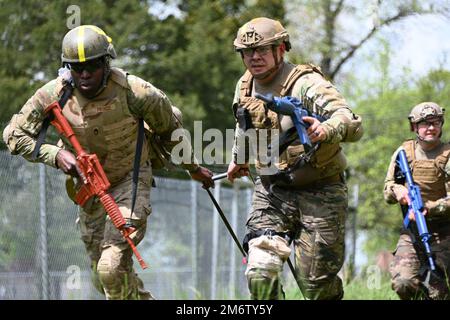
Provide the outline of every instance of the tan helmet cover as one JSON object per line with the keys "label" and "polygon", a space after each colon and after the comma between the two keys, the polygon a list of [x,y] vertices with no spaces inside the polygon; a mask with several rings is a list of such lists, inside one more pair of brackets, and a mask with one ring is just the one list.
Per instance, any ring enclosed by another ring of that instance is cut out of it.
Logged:
{"label": "tan helmet cover", "polygon": [[246,48],[250,48],[268,45],[277,45],[283,42],[286,42],[286,51],[288,51],[291,47],[289,40],[289,36],[286,30],[279,21],[263,17],[252,19],[252,20],[246,23],[238,30],[237,35],[234,41],[234,46],[237,52],[238,50]]}
{"label": "tan helmet cover", "polygon": [[443,117],[445,109],[440,107],[439,105],[433,102],[424,102],[415,106],[411,111],[408,117],[411,123],[417,123],[431,117]]}

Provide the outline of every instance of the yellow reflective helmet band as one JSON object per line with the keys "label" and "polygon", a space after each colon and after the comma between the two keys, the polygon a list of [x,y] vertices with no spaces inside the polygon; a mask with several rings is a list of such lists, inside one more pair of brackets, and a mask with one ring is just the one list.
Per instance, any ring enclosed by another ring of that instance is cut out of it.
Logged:
{"label": "yellow reflective helmet band", "polygon": [[96,26],[92,25],[87,25],[86,27],[91,29],[98,33],[99,34],[105,36],[108,42],[111,43],[112,43],[112,39],[108,36],[106,34],[103,30]]}
{"label": "yellow reflective helmet band", "polygon": [[78,52],[79,60],[80,62],[84,62],[86,61],[85,57],[84,42],[84,26],[80,26],[80,27],[78,30],[77,41],[78,39]]}
{"label": "yellow reflective helmet band", "polygon": [[96,26],[90,25],[85,25],[78,27],[78,31],[77,38],[78,42],[77,44],[78,52],[79,62],[84,62],[86,61],[85,52],[84,41],[85,29],[88,28],[103,36],[107,39],[108,43],[112,43],[112,39],[108,36],[106,34],[103,30]]}

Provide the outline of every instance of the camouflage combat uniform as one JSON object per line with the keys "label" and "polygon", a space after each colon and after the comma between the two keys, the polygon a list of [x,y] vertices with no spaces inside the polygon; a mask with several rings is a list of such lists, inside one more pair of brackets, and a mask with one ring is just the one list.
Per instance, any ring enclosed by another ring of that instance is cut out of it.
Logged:
{"label": "camouflage combat uniform", "polygon": [[395,162],[400,148],[404,148],[410,165],[414,182],[419,185],[423,202],[428,210],[426,217],[427,227],[432,236],[430,243],[437,267],[443,274],[443,279],[432,277],[427,285],[425,267],[427,263],[420,245],[414,239],[420,242],[416,235],[403,231],[399,239],[394,255],[394,259],[390,267],[392,282],[392,287],[401,299],[420,299],[424,298],[439,299],[449,299],[448,276],[450,272],[450,188],[449,180],[450,174],[450,164],[448,160],[450,155],[450,144],[442,143],[432,150],[426,152],[416,141],[408,140],[393,154],[385,181],[384,196],[387,202],[391,204],[397,203],[395,192],[399,185],[395,178]]}
{"label": "camouflage combat uniform", "polygon": [[[147,217],[151,214],[150,191],[152,179],[152,168],[151,161],[155,156],[147,134],[145,138],[141,161],[138,190],[134,213],[131,212],[132,171],[137,137],[137,118],[142,118],[152,132],[160,138],[167,150],[171,150],[176,143],[171,141],[171,133],[181,125],[175,116],[170,102],[164,93],[146,81],[112,67],[105,88],[94,99],[85,99],[76,88],[62,111],[64,115],[72,127],[82,147],[89,153],[96,153],[111,184],[109,191],[115,199],[124,218],[136,227],[137,231],[130,235],[136,246],[145,236]],[[94,284],[109,299],[152,299],[151,294],[143,288],[143,284],[133,270],[132,251],[129,245],[110,220],[96,196],[87,201],[80,214],[80,222],[81,236],[91,261]],[[62,79],[58,77],[38,90],[12,119],[4,131],[3,138],[12,154],[20,154],[29,161],[36,142],[36,137],[40,130],[44,119],[44,108],[58,99],[62,88]],[[61,147],[43,143],[37,160],[56,168],[56,156]],[[192,164],[185,164],[184,169],[193,170],[198,166],[192,158]],[[64,144],[64,148],[71,149],[70,144]]]}
{"label": "camouflage combat uniform", "polygon": [[[362,136],[361,118],[353,113],[342,96],[332,84],[326,80],[318,68],[311,65],[294,65],[283,61],[280,70],[269,86],[262,86],[252,79],[252,75],[247,71],[237,84],[234,99],[233,109],[245,108],[249,111],[253,127],[257,129],[278,129],[282,132],[292,125],[290,118],[264,109],[262,101],[253,97],[255,93],[297,97],[306,108],[318,114],[331,117],[323,124],[327,135],[320,147],[309,163],[296,171],[297,184],[283,186],[271,185],[262,177],[256,180],[252,210],[247,222],[247,235],[245,241],[249,251],[249,260],[246,273],[252,298],[259,299],[276,299],[284,296],[279,277],[283,264],[289,256],[290,252],[289,244],[293,241],[295,245],[295,258],[296,271],[304,296],[309,299],[341,299],[343,295],[342,281],[337,275],[344,261],[344,248],[345,220],[348,207],[347,189],[343,176],[347,164],[339,142],[356,141]],[[284,169],[292,165],[299,156],[305,152],[298,139],[280,156],[276,166],[280,169]],[[244,133],[238,122],[236,128],[235,143],[233,149],[233,155],[236,163],[243,158],[248,159],[247,150],[242,150],[238,142]],[[263,165],[256,158],[256,167],[260,169]]]}

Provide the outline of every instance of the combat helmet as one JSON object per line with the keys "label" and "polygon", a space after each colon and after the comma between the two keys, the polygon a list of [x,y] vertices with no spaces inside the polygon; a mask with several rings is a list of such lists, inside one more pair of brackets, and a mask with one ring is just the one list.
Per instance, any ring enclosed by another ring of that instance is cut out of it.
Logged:
{"label": "combat helmet", "polygon": [[265,17],[258,17],[246,23],[238,30],[237,35],[233,43],[236,51],[247,48],[250,48],[268,45],[277,45],[284,42],[286,45],[286,51],[288,51],[291,47],[288,34],[286,30],[279,21],[270,19]]}
{"label": "combat helmet", "polygon": [[440,107],[437,103],[431,102],[424,102],[415,106],[411,111],[408,117],[411,126],[411,130],[413,130],[412,124],[418,123],[432,117],[440,117],[444,122],[444,115],[445,109]]}
{"label": "combat helmet", "polygon": [[65,36],[62,43],[62,52],[61,59],[63,64],[70,63],[81,63],[104,56],[110,57],[114,59],[117,55],[112,43],[112,40],[103,30],[96,26],[92,25],[81,25],[69,31]]}

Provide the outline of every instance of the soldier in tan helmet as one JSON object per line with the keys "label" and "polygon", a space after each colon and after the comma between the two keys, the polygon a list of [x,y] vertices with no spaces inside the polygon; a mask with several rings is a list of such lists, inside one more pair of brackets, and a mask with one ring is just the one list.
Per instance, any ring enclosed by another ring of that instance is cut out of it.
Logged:
{"label": "soldier in tan helmet", "polygon": [[[62,43],[62,61],[65,72],[39,89],[12,118],[8,126],[4,129],[3,138],[12,154],[18,154],[31,161],[41,162],[58,169],[73,178],[68,179],[69,196],[81,186],[77,174],[75,158],[70,145],[62,141],[57,145],[45,143],[38,150],[37,158],[32,160],[32,154],[45,117],[44,109],[53,102],[59,100],[63,90],[74,89],[62,111],[84,150],[97,155],[111,184],[109,191],[116,201],[125,220],[137,229],[130,235],[135,245],[139,244],[145,235],[147,218],[151,214],[150,195],[153,168],[165,162],[164,153],[155,150],[170,152],[177,142],[171,141],[171,133],[181,126],[180,111],[174,107],[164,93],[145,80],[110,66],[110,61],[117,57],[111,38],[101,29],[92,25],[83,25],[70,30],[65,36]],[[153,298],[134,271],[131,248],[107,216],[97,197],[92,197],[84,205],[79,216],[81,235],[91,262],[94,286],[109,299],[149,299]],[[132,176],[138,130],[138,119],[144,119],[146,128],[143,144],[135,206],[132,213]],[[189,161],[181,165],[189,172],[192,178],[209,186],[213,184],[211,171],[199,166],[192,153]],[[159,145],[151,144],[158,139]]]}
{"label": "soldier in tan helmet", "polygon": [[[302,119],[311,125],[307,131],[312,144],[320,143],[320,147],[310,160],[294,171],[296,178],[294,183],[287,184],[272,175],[261,174],[264,165],[257,156],[255,164],[259,176],[256,180],[252,211],[247,222],[247,233],[244,239],[244,247],[248,248],[249,259],[246,274],[252,299],[279,299],[285,297],[279,278],[284,265],[291,252],[290,244],[294,242],[295,254],[295,269],[304,296],[308,299],[341,299],[343,295],[342,281],[337,275],[344,261],[344,245],[345,217],[348,209],[347,198],[347,189],[343,173],[346,168],[346,161],[339,143],[359,140],[362,135],[361,118],[354,114],[341,94],[324,76],[318,67],[309,64],[295,65],[284,60],[285,53],[291,49],[289,35],[280,22],[262,16],[247,22],[238,31],[233,45],[241,57],[246,71],[237,83],[233,103],[233,111],[237,120],[233,158],[228,167],[228,177],[230,181],[249,173],[249,152],[239,142],[248,131],[256,129],[260,134],[267,129],[278,129],[283,133],[293,126],[291,118],[267,109],[262,101],[255,98],[255,93],[277,96],[292,96],[300,100],[305,108],[330,119],[322,123],[310,116]],[[275,165],[280,170],[290,169],[305,152],[303,146],[297,138],[284,151]],[[257,143],[270,143],[259,139]]]}
{"label": "soldier in tan helmet", "polygon": [[[418,243],[417,235],[402,230],[402,232],[394,252],[394,259],[390,268],[392,287],[401,299],[407,300],[414,299],[450,299],[449,277],[450,273],[450,165],[449,161],[450,151],[450,144],[441,142],[442,131],[444,120],[444,109],[434,102],[424,102],[415,106],[408,117],[411,129],[416,135],[415,139],[406,141],[396,150],[391,159],[384,186],[384,197],[387,203],[405,205],[409,203],[408,191],[402,181],[395,178],[395,163],[399,149],[404,148],[410,166],[414,182],[420,187],[422,199],[425,206],[424,212],[428,230],[432,235],[431,245],[438,271],[444,275],[442,278],[434,277],[427,279],[426,264],[423,251]],[[415,218],[411,214],[409,218]]]}

